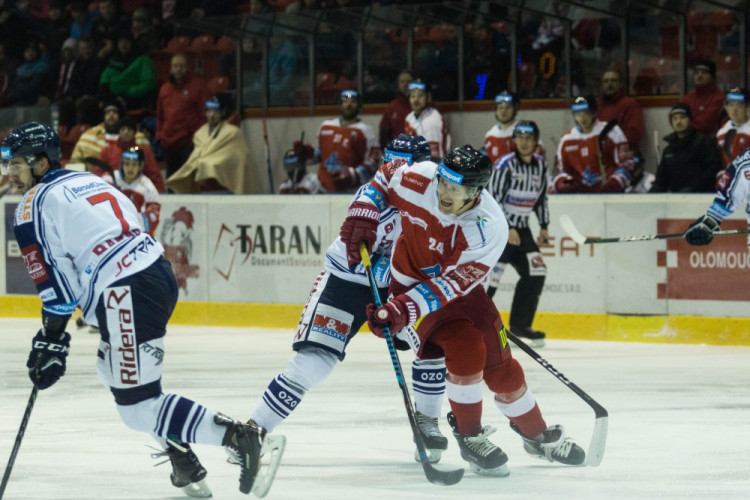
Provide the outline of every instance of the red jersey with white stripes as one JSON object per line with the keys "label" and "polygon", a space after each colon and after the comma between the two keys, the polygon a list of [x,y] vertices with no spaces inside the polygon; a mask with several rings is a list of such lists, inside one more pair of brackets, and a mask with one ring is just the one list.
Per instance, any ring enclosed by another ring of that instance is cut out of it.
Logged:
{"label": "red jersey with white stripes", "polygon": [[361,175],[370,172],[364,181],[369,180],[379,166],[380,151],[375,134],[369,125],[361,121],[342,127],[340,117],[323,121],[318,131],[318,141],[320,152],[320,164],[318,172],[318,177],[326,190],[332,193],[336,191],[333,180],[333,173],[344,168],[354,167]]}
{"label": "red jersey with white stripes", "polygon": [[409,135],[414,136],[422,135],[430,145],[432,158],[442,158],[450,148],[451,139],[442,116],[435,108],[427,107],[417,117],[413,111],[408,114],[405,120],[404,127],[404,132]]}
{"label": "red jersey with white stripes", "polygon": [[363,190],[357,200],[374,204],[380,210],[393,205],[400,211],[402,228],[391,257],[391,290],[394,295],[405,293],[418,305],[417,318],[443,307],[451,301],[466,294],[478,285],[500,257],[508,239],[508,225],[500,207],[487,191],[483,190],[474,206],[460,215],[446,215],[439,211],[437,165],[429,160],[391,172],[383,165],[368,187]]}
{"label": "red jersey with white stripes", "polygon": [[[515,120],[511,126],[505,129],[501,128],[500,123],[496,123],[485,135],[484,142],[484,147],[487,155],[494,165],[500,158],[508,154],[515,152],[515,146],[513,138],[513,132],[518,120]],[[538,143],[533,153],[541,156],[545,156],[545,150],[541,138],[539,138]]]}
{"label": "red jersey with white stripes", "polygon": [[[718,144],[722,155],[723,167],[725,168],[746,149],[750,146],[750,120],[744,123],[738,127],[732,120],[728,120],[719,130],[716,135]],[[731,144],[726,144],[728,135],[733,136],[731,140]]]}
{"label": "red jersey with white stripes", "polygon": [[623,131],[616,125],[611,129],[601,141],[602,148],[600,152],[600,135],[607,124],[601,121],[596,120],[590,132],[584,134],[578,127],[574,127],[563,136],[558,146],[556,159],[558,175],[555,179],[568,176],[572,177],[575,187],[574,193],[595,193],[603,191],[608,181],[615,179],[619,188],[618,191],[622,192],[629,186],[633,167],[633,155]]}

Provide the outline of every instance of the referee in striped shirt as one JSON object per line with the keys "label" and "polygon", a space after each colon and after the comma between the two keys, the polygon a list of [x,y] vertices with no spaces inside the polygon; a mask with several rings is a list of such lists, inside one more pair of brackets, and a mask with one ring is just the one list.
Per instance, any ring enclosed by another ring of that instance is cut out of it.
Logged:
{"label": "referee in striped shirt", "polygon": [[[538,126],[532,121],[518,121],[513,132],[515,151],[502,157],[496,162],[490,182],[489,189],[504,211],[510,227],[508,243],[502,255],[490,274],[488,293],[490,297],[494,295],[506,266],[510,263],[520,276],[516,287],[511,307],[509,323],[511,331],[518,336],[529,339],[534,347],[543,347],[545,339],[545,333],[531,328],[546,277],[546,267],[538,245],[548,242],[549,214],[547,200],[547,169],[545,160],[542,156],[534,154],[540,135]],[[534,211],[541,227],[539,235],[535,240],[529,227],[529,215]]]}

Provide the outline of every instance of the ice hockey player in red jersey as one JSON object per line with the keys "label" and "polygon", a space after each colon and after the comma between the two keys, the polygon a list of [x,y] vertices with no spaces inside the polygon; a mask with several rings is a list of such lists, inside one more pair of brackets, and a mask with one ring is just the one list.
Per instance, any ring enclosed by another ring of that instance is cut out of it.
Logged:
{"label": "ice hockey player in red jersey", "polygon": [[412,110],[406,117],[404,124],[404,132],[413,136],[423,136],[428,142],[431,148],[433,158],[438,159],[442,157],[450,146],[451,138],[446,126],[444,118],[438,110],[428,105],[431,97],[430,90],[427,84],[421,81],[414,81],[408,84],[409,100]]}
{"label": "ice hockey player in red jersey", "polygon": [[559,193],[622,193],[630,184],[633,165],[633,155],[623,131],[613,122],[605,123],[597,119],[597,102],[594,96],[580,96],[575,99],[571,107],[576,125],[562,137],[558,146],[556,161],[558,173],[553,181],[554,190]]}
{"label": "ice hockey player in red jersey", "polygon": [[144,151],[138,146],[133,146],[122,153],[121,167],[114,172],[116,186],[129,198],[143,218],[144,230],[153,237],[159,223],[161,207],[158,191],[152,181],[143,174],[146,161]]}
{"label": "ice hockey player in red jersey", "polygon": [[325,120],[318,129],[318,138],[320,165],[318,171],[319,180],[328,193],[354,193],[358,187],[371,179],[379,165],[380,151],[377,139],[371,127],[359,119],[360,97],[356,90],[343,90],[340,95],[340,103],[341,115],[336,118]]}
{"label": "ice hockey player in red jersey", "polygon": [[532,455],[571,465],[581,465],[585,459],[585,452],[565,436],[561,426],[547,427],[535,398],[526,384],[522,367],[513,357],[498,311],[480,284],[498,260],[508,240],[508,225],[500,207],[485,188],[490,178],[492,165],[487,157],[467,145],[452,149],[439,164],[427,160],[393,172],[382,168],[370,184],[352,203],[345,223],[359,228],[344,241],[352,254],[378,225],[378,214],[393,206],[401,212],[402,228],[392,254],[390,300],[378,309],[373,303],[367,306],[368,323],[375,334],[381,336],[385,325],[395,334],[407,326],[416,325],[420,341],[420,358],[444,356],[447,369],[446,391],[451,408],[448,418],[463,457],[477,474],[503,476],[509,473],[506,454],[487,438],[496,428],[482,425],[483,380],[493,393],[496,406],[510,421],[511,427],[522,437],[525,450]]}

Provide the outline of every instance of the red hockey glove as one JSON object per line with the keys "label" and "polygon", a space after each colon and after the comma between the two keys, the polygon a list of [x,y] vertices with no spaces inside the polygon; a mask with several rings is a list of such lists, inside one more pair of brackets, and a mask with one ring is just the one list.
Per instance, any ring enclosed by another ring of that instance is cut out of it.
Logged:
{"label": "red hockey glove", "polygon": [[299,159],[300,163],[304,163],[305,161],[310,159],[315,156],[315,151],[313,147],[309,144],[304,143],[300,141],[295,141],[293,144],[294,155]]}
{"label": "red hockey glove", "polygon": [[350,267],[357,264],[361,261],[360,250],[360,244],[365,241],[369,252],[371,249],[375,242],[377,229],[379,222],[380,213],[373,205],[362,202],[354,202],[350,206],[345,220],[340,231],[340,237],[346,246],[348,263]]}
{"label": "red hockey glove", "polygon": [[567,176],[565,177],[561,177],[556,180],[554,185],[555,189],[559,193],[567,193],[572,192],[575,188],[575,182],[571,176]]}
{"label": "red hockey glove", "polygon": [[332,174],[334,186],[336,191],[344,191],[359,186],[360,184],[359,176],[355,168],[351,167],[344,167]]}
{"label": "red hockey glove", "polygon": [[415,302],[406,295],[399,295],[379,308],[373,304],[368,304],[366,310],[368,325],[371,331],[378,337],[384,338],[383,327],[388,326],[393,336],[399,331],[407,326],[414,324],[418,318],[417,314],[418,308]]}

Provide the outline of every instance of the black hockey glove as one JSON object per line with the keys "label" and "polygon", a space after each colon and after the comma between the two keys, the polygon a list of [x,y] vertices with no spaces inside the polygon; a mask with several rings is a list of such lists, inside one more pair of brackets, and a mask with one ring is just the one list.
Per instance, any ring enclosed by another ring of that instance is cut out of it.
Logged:
{"label": "black hockey glove", "polygon": [[690,225],[685,234],[685,239],[690,245],[699,246],[707,245],[713,240],[713,234],[719,227],[719,223],[715,220],[707,215],[703,215]]}
{"label": "black hockey glove", "polygon": [[48,388],[58,381],[64,375],[66,368],[66,360],[69,350],[71,335],[64,331],[58,334],[51,334],[43,328],[38,331],[32,342],[32,348],[26,365],[29,370],[29,376],[32,382],[41,390]]}

